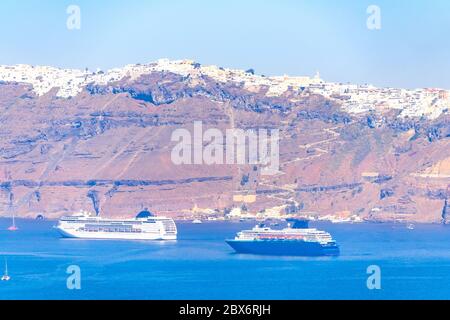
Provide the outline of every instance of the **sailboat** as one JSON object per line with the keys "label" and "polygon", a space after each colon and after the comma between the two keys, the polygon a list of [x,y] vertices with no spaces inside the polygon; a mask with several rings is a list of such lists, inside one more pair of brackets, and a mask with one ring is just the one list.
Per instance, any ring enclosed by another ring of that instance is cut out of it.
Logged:
{"label": "sailboat", "polygon": [[12,219],[12,226],[11,226],[7,229],[10,231],[17,231],[19,230],[15,223],[15,215],[13,212]]}
{"label": "sailboat", "polygon": [[11,279],[11,278],[8,274],[8,268],[7,261],[5,258],[5,272],[3,276],[1,277],[1,281],[10,281]]}

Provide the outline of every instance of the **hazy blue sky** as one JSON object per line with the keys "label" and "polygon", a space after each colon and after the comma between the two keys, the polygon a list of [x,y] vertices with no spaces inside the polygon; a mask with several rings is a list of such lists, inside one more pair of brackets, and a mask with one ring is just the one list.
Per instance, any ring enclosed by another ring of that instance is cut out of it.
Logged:
{"label": "hazy blue sky", "polygon": [[[110,68],[130,63],[143,63],[166,57],[175,59],[190,58],[202,63],[237,68],[253,68],[260,74],[313,75],[318,69],[325,80],[411,87],[450,87],[450,1],[446,0],[281,0],[273,1],[251,0],[183,0],[153,0],[0,0],[0,64],[28,63],[70,67]],[[71,31],[66,28],[67,8],[71,3],[81,7],[81,30]],[[367,30],[367,7],[372,4],[381,7],[382,28],[378,31]]]}

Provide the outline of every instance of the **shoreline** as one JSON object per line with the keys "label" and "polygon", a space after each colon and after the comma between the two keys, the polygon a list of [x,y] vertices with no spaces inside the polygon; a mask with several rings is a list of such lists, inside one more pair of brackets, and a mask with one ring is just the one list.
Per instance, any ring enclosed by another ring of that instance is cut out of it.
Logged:
{"label": "shoreline", "polygon": [[[410,225],[408,224],[417,225],[440,225],[445,226],[450,225],[440,222],[431,222],[409,221],[364,221],[356,223],[346,222],[338,223],[334,223],[330,221],[326,220],[317,221],[308,221],[313,224],[313,223],[336,225],[366,225],[370,224],[389,225]],[[241,220],[229,220],[202,220],[202,224],[197,224],[199,225],[211,223],[234,223],[238,224],[253,223],[260,223],[263,221],[253,220],[248,220],[242,221]],[[57,218],[45,218],[41,220],[33,218],[26,218],[16,217],[15,220],[20,221],[33,222],[31,221],[40,222],[46,221],[49,222],[57,222],[60,220]],[[192,224],[193,219],[172,219],[177,223],[181,223]],[[0,220],[11,220],[12,217],[0,216]],[[286,219],[280,219],[276,221],[283,221]],[[129,219],[128,217],[123,219]]]}

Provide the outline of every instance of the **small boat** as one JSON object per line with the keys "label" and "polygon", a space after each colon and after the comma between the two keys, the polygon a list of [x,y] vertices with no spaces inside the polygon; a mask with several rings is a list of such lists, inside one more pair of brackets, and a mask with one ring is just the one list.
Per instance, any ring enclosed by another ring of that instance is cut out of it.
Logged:
{"label": "small boat", "polygon": [[15,216],[13,212],[12,219],[12,224],[8,229],[8,231],[17,231],[19,230],[17,226],[16,225],[15,220]]}
{"label": "small boat", "polygon": [[198,219],[196,219],[191,222],[194,224],[202,224],[202,221]]}
{"label": "small boat", "polygon": [[331,223],[336,224],[342,224],[351,223],[352,221],[351,219],[347,218],[333,218],[335,219],[331,219]]}
{"label": "small boat", "polygon": [[11,279],[11,278],[8,274],[8,270],[7,261],[5,258],[5,272],[3,276],[1,277],[1,281],[10,281]]}
{"label": "small boat", "polygon": [[415,228],[415,225],[413,224],[408,224],[407,227],[407,229],[412,230],[416,229]]}

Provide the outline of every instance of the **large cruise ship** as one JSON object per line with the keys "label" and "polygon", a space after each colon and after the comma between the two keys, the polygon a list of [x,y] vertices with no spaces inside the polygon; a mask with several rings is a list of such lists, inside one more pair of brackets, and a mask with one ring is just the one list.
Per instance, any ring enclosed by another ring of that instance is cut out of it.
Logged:
{"label": "large cruise ship", "polygon": [[263,225],[257,226],[251,230],[245,230],[238,233],[235,239],[226,241],[237,253],[249,254],[287,256],[334,256],[339,255],[339,248],[336,242],[329,233],[308,227],[308,221],[298,220],[291,220],[287,228],[279,230],[272,229]]}
{"label": "large cruise ship", "polygon": [[120,220],[116,219],[107,219],[92,215],[88,213],[82,212],[73,216],[68,216],[61,218],[56,228],[61,233],[63,237],[70,238],[97,239],[137,240],[177,240],[177,228],[175,222],[170,218],[153,216],[149,211],[142,211],[136,218]]}

